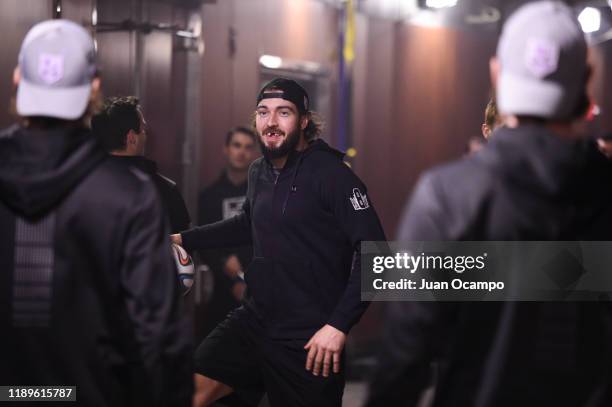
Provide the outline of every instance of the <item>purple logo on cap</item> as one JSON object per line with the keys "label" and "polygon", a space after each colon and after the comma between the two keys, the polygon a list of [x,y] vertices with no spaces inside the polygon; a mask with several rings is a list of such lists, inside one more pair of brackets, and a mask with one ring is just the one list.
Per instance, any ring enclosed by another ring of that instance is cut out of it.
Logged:
{"label": "purple logo on cap", "polygon": [[63,55],[42,53],[39,57],[38,64],[38,74],[42,81],[48,85],[54,84],[62,79],[64,75],[64,59]]}
{"label": "purple logo on cap", "polygon": [[559,53],[559,49],[558,45],[548,40],[539,38],[531,38],[527,43],[525,59],[525,63],[528,70],[534,75],[539,78],[542,78],[556,71],[558,67]]}

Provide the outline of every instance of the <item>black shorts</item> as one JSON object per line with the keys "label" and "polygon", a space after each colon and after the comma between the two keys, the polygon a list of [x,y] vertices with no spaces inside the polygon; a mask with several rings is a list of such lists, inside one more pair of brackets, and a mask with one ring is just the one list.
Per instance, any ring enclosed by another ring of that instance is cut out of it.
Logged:
{"label": "black shorts", "polygon": [[[266,392],[271,406],[276,407],[302,406],[307,407],[340,407],[345,383],[342,371],[338,374],[332,373],[326,378],[321,375],[315,376],[305,369],[307,351],[303,348],[307,341],[303,339],[289,340],[274,340],[266,337],[261,326],[248,310],[241,307],[233,312],[206,337],[197,349],[195,356],[195,372],[223,383],[233,388],[235,392],[225,404],[230,405],[256,406]],[[344,368],[344,356],[340,367]]]}

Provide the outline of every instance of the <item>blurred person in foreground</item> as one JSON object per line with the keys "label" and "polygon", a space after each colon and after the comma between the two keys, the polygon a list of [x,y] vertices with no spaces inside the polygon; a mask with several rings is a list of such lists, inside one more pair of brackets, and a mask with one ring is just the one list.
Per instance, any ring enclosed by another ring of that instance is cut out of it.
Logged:
{"label": "blurred person in foreground", "polygon": [[[426,172],[418,183],[399,230],[399,240],[430,241],[463,240],[481,241],[544,240],[612,240],[612,192],[601,185],[612,185],[611,165],[598,151],[592,139],[582,137],[574,128],[588,110],[587,83],[590,73],[584,36],[571,8],[559,1],[536,1],[522,6],[505,23],[491,70],[499,110],[505,127],[498,130],[480,153]],[[605,302],[509,302],[406,302],[389,304],[380,353],[378,372],[371,382],[367,406],[415,406],[423,389],[435,378],[434,406],[496,407],[513,406],[609,406],[612,339],[610,335],[610,304]]]}
{"label": "blurred person in foreground", "polygon": [[86,126],[99,94],[100,81],[95,76],[94,41],[83,27],[66,20],[52,20],[37,24],[27,34],[22,44],[14,79],[17,88],[15,102],[19,123],[0,134],[0,385],[76,386],[76,399],[81,406],[190,406],[192,392],[191,334],[189,321],[182,318],[176,276],[162,211],[153,183],[144,173],[134,170],[130,174],[109,160]]}

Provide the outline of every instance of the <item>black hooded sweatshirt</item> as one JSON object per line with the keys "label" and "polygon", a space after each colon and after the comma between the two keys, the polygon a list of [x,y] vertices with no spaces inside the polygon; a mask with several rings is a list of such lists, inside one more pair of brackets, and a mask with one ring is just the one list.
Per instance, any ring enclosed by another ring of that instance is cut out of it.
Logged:
{"label": "black hooded sweatshirt", "polygon": [[[437,361],[434,407],[589,406],[612,406],[612,339],[610,302],[508,302],[401,302],[389,304],[378,369],[372,380],[368,406],[416,406],[421,392],[428,384],[431,361]],[[466,158],[426,172],[418,182],[399,230],[398,240],[407,241],[442,241],[446,240],[503,241],[523,240],[548,241],[612,240],[612,164],[598,151],[592,140],[564,140],[543,127],[534,125],[496,131],[484,149]]]}
{"label": "black hooded sweatshirt", "polygon": [[256,315],[271,338],[286,339],[309,338],[326,323],[346,333],[358,321],[369,304],[361,301],[361,277],[359,251],[361,241],[385,241],[385,236],[377,215],[369,199],[365,186],[343,161],[343,154],[331,148],[323,140],[315,140],[302,152],[292,152],[280,173],[275,171],[268,160],[262,157],[250,166],[248,191],[242,214],[230,219],[196,228],[182,233],[183,243],[187,250],[253,244],[254,258],[245,275],[250,295],[246,308]]}
{"label": "black hooded sweatshirt", "polygon": [[108,160],[106,155],[86,130],[74,129],[30,130],[15,126],[0,134],[0,381],[4,385],[76,385],[79,405],[96,406],[169,405],[173,406],[190,405],[191,385],[191,364],[190,323],[182,317],[175,271],[167,236],[168,231],[154,185],[144,173],[134,170],[129,172]]}

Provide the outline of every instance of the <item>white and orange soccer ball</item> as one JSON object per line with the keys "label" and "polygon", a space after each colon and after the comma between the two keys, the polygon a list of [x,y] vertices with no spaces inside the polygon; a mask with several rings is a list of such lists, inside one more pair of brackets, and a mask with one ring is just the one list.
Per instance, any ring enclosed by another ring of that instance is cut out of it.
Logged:
{"label": "white and orange soccer ball", "polygon": [[192,259],[182,246],[172,243],[172,249],[173,257],[175,261],[179,281],[183,290],[183,294],[185,295],[189,292],[193,285],[194,279],[195,270],[194,263]]}

